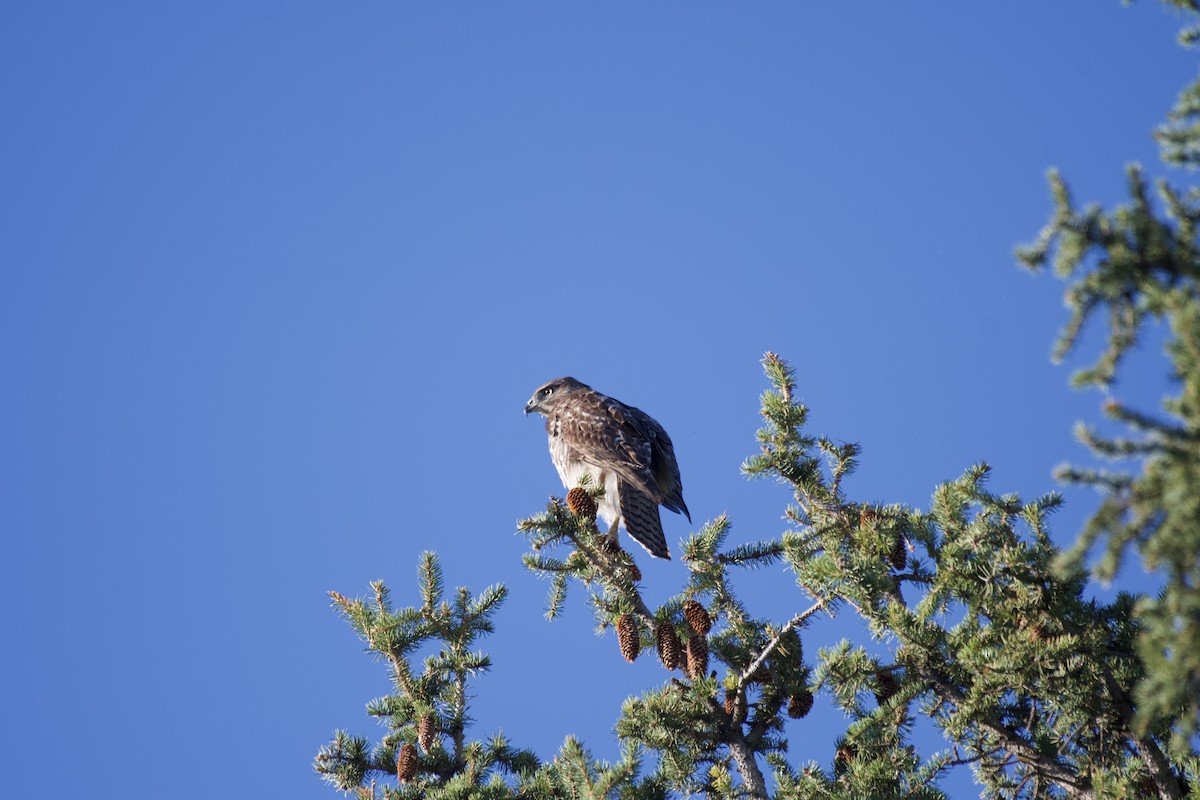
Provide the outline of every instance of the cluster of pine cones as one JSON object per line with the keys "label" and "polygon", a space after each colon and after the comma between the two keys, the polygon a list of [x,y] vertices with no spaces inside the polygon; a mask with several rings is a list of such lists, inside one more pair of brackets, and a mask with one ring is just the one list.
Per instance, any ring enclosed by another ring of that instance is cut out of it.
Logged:
{"label": "cluster of pine cones", "polygon": [[[406,783],[410,781],[417,775],[419,757],[417,749],[412,743],[406,742],[401,747],[397,756],[396,771],[397,778],[400,783]],[[425,713],[419,718],[417,738],[421,749],[428,753],[433,745],[437,735],[437,719],[433,713]]]}
{"label": "cluster of pine cones", "polygon": [[[662,622],[655,631],[656,648],[660,659],[667,670],[675,670],[682,665],[685,673],[691,680],[698,680],[708,672],[708,646],[706,637],[712,626],[712,619],[706,609],[697,601],[688,599],[683,605],[683,614],[690,628],[686,645],[682,642],[674,624],[669,621]],[[640,654],[641,640],[636,619],[633,614],[623,614],[616,620],[616,628],[620,650],[625,660],[632,663]]]}
{"label": "cluster of pine cones", "polygon": [[[713,625],[711,614],[698,602],[689,598],[682,605],[683,616],[687,623],[686,644],[682,642],[675,626],[669,619],[658,625],[655,631],[655,641],[658,655],[665,668],[672,671],[681,667],[689,679],[695,681],[704,677],[708,671],[708,647],[707,636]],[[615,624],[620,651],[625,660],[632,663],[641,652],[641,640],[637,618],[632,614],[621,614]],[[794,719],[804,718],[811,710],[814,700],[812,693],[805,687],[788,698],[787,714]],[[725,705],[732,717],[737,711],[735,697],[727,694]]]}

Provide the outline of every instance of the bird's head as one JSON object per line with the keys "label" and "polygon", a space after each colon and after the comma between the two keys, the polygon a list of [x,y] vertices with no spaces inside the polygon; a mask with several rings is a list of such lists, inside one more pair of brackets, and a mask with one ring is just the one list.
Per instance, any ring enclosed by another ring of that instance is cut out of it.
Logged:
{"label": "bird's head", "polygon": [[548,416],[557,404],[573,393],[588,389],[586,385],[571,377],[561,377],[553,380],[539,387],[525,404],[524,410],[526,415],[532,412],[537,412]]}

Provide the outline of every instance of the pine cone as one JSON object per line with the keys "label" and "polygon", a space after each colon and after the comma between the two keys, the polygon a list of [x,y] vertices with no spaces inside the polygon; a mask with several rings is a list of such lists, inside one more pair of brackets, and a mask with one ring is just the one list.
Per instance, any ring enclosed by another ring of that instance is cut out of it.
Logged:
{"label": "pine cone", "polygon": [[897,532],[894,539],[892,548],[888,559],[895,570],[899,571],[904,569],[908,560],[908,555],[905,537],[901,533]]}
{"label": "pine cone", "polygon": [[744,698],[740,698],[738,694],[735,690],[726,688],[725,692],[724,703],[724,710],[734,723],[739,724],[743,723],[746,718],[747,706]]}
{"label": "pine cone", "polygon": [[641,644],[637,625],[633,614],[623,614],[618,618],[616,627],[621,654],[627,662],[633,663],[639,654]]}
{"label": "pine cone", "polygon": [[814,701],[813,695],[806,687],[790,697],[788,708],[788,716],[794,719],[800,719],[806,716],[812,708]]}
{"label": "pine cone", "polygon": [[701,636],[706,636],[711,629],[712,625],[711,617],[702,605],[696,601],[689,599],[684,602],[682,606],[684,615],[686,619],[694,631]]}
{"label": "pine cone", "polygon": [[397,760],[397,768],[396,766],[397,777],[400,783],[406,783],[412,780],[416,775],[418,764],[418,755],[416,747],[411,743],[406,742],[401,748]]}
{"label": "pine cone", "polygon": [[878,514],[875,509],[869,506],[863,506],[860,511],[860,527],[868,527],[874,525],[874,524],[878,518]]}
{"label": "pine cone", "polygon": [[875,692],[875,696],[878,704],[883,705],[892,697],[897,693],[898,689],[897,681],[890,671],[881,670],[876,671],[875,676],[878,687]]}
{"label": "pine cone", "polygon": [[658,626],[656,633],[656,643],[659,656],[665,668],[674,671],[680,664],[682,653],[682,647],[677,633],[673,625],[669,622],[664,622]]}
{"label": "pine cone", "polygon": [[418,742],[422,750],[428,753],[433,745],[437,733],[436,726],[436,719],[434,715],[430,713],[426,713],[421,716],[418,723]]}
{"label": "pine cone", "polygon": [[708,670],[708,649],[707,640],[701,635],[691,635],[688,640],[685,650],[685,670],[689,679],[694,681],[699,680],[705,676]]}
{"label": "pine cone", "polygon": [[1028,637],[1035,641],[1040,642],[1045,641],[1048,637],[1048,635],[1045,624],[1042,620],[1028,616],[1023,613],[1017,613],[1016,618],[1017,627],[1025,632]]}
{"label": "pine cone", "polygon": [[642,574],[638,566],[630,554],[625,553],[625,562],[631,574],[631,577],[634,583],[639,583],[642,579]]}
{"label": "pine cone", "polygon": [[835,757],[835,772],[839,772],[844,771],[852,760],[857,756],[858,748],[855,743],[848,741],[843,741],[838,746]]}
{"label": "pine cone", "polygon": [[579,487],[574,487],[569,490],[566,497],[567,504],[571,511],[577,516],[591,520],[595,519],[597,512],[597,504],[594,498],[585,490]]}

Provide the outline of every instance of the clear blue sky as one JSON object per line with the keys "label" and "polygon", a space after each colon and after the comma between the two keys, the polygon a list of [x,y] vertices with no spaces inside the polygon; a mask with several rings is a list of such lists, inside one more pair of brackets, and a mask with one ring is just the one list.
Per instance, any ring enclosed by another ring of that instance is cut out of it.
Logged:
{"label": "clear blue sky", "polygon": [[[779,487],[744,482],[737,468],[753,448],[762,351],[776,350],[795,364],[816,432],[864,444],[863,467],[847,487],[856,499],[926,505],[934,485],[983,458],[995,464],[994,488],[1034,495],[1053,488],[1052,466],[1083,455],[1070,426],[1095,415],[1100,397],[1074,394],[1047,355],[1063,314],[1060,283],[1017,270],[1011,249],[1033,237],[1050,212],[1044,172],[1059,165],[1083,201],[1119,202],[1129,160],[1159,169],[1150,134],[1197,65],[1173,40],[1179,21],[1154,3],[1025,0],[1005,3],[317,3],[7,2],[0,9],[0,143],[3,149],[0,310],[0,523],[5,596],[2,745],[8,797],[336,797],[310,771],[314,752],[340,726],[378,737],[362,706],[388,689],[385,674],[328,606],[327,589],[357,595],[383,577],[400,603],[415,602],[415,557],[430,547],[441,553],[450,586],[505,582],[512,591],[489,645],[497,666],[476,686],[475,735],[499,730],[548,757],[574,732],[600,757],[615,758],[616,704],[666,675],[648,660],[627,667],[611,639],[596,639],[579,594],[556,624],[540,618],[547,586],[522,570],[515,524],[560,490],[540,424],[520,414],[533,387],[567,373],[655,415],[675,438],[688,504],[698,524],[727,511],[737,541],[778,534],[787,497]],[[806,603],[785,572],[757,573],[744,599],[781,620]],[[812,719],[792,728],[795,757],[830,762],[837,714],[821,699]],[[650,601],[661,601],[682,583],[683,566],[641,559]],[[1163,373],[1152,346],[1124,393],[1153,402]],[[1070,542],[1095,496],[1071,490],[1058,535]],[[842,620],[811,632],[809,652],[842,636]],[[670,543],[689,533],[683,518],[666,515]],[[950,782],[958,797],[974,796],[968,781]],[[1133,569],[1128,586],[1151,585]]]}

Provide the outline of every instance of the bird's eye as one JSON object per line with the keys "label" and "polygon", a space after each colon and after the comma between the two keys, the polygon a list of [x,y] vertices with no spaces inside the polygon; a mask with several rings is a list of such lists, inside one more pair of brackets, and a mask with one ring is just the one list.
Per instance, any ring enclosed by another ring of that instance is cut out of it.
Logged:
{"label": "bird's eye", "polygon": [[547,388],[542,389],[541,394],[542,397],[549,397],[553,392],[553,388],[549,387],[545,387]]}

